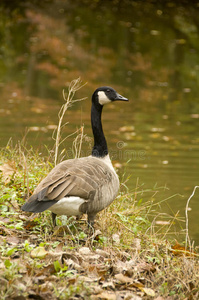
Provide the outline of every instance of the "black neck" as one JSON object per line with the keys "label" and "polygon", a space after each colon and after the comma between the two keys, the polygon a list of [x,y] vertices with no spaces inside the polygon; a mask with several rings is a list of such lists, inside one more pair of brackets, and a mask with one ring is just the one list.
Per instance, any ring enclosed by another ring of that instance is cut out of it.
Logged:
{"label": "black neck", "polygon": [[107,155],[108,154],[108,150],[106,140],[104,135],[101,121],[102,107],[101,105],[96,107],[96,105],[94,104],[92,104],[91,111],[91,123],[93,132],[94,140],[94,145],[92,151],[92,156],[99,157],[103,157]]}

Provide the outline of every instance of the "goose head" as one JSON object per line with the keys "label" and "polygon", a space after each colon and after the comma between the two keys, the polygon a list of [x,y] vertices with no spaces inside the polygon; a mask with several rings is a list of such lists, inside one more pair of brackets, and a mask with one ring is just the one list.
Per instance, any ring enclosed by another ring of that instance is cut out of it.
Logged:
{"label": "goose head", "polygon": [[102,107],[104,105],[113,101],[128,101],[128,99],[119,94],[112,88],[108,86],[102,86],[104,87],[100,87],[94,91],[92,98],[92,101],[94,105]]}

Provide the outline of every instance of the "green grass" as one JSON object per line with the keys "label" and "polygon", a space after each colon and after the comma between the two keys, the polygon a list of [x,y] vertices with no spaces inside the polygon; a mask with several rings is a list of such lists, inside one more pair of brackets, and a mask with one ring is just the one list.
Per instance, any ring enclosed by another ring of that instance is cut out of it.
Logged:
{"label": "green grass", "polygon": [[[116,294],[123,298],[127,295],[140,297],[140,299],[151,299],[159,296],[166,297],[170,296],[174,299],[197,299],[199,295],[199,273],[198,254],[191,249],[185,249],[185,234],[181,226],[182,219],[177,215],[170,216],[159,212],[159,206],[167,200],[157,187],[144,191],[137,186],[131,193],[122,183],[120,193],[115,201],[106,209],[99,214],[95,226],[96,231],[90,234],[87,229],[87,225],[85,215],[79,222],[74,218],[60,217],[57,222],[57,227],[53,229],[50,215],[48,211],[41,214],[31,215],[20,210],[27,196],[31,194],[38,183],[53,167],[53,159],[44,157],[38,153],[19,144],[14,147],[10,145],[0,150],[0,243],[0,299],[15,299],[18,295],[25,299],[35,298],[40,299],[116,299]],[[147,196],[148,201],[143,201],[143,195]],[[173,232],[178,232],[177,237]],[[180,246],[176,241],[180,241]],[[158,224],[157,220],[161,220]]]}

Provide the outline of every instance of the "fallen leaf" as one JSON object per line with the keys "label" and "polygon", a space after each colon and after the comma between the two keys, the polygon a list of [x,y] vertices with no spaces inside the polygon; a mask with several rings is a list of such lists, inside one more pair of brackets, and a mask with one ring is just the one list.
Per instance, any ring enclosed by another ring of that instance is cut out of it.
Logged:
{"label": "fallen leaf", "polygon": [[58,244],[55,249],[56,252],[62,252],[63,251],[64,243],[65,242],[62,242]]}
{"label": "fallen leaf", "polygon": [[96,230],[92,236],[91,235],[92,240],[94,240],[99,241],[100,237],[102,234],[103,233],[99,230]]}
{"label": "fallen leaf", "polygon": [[132,242],[132,248],[138,251],[141,250],[141,239],[137,238],[134,238]]}
{"label": "fallen leaf", "polygon": [[32,229],[37,225],[38,225],[38,222],[34,220],[27,220],[24,224],[24,228],[27,230],[31,230]]}
{"label": "fallen leaf", "polygon": [[113,234],[112,237],[113,241],[115,244],[119,244],[120,242],[120,236],[117,234]]}
{"label": "fallen leaf", "polygon": [[55,229],[53,235],[57,237],[62,237],[66,235],[64,234],[68,234],[71,233],[68,228],[67,226],[57,226],[59,227],[55,227]]}
{"label": "fallen leaf", "polygon": [[77,264],[81,264],[83,259],[82,258],[78,253],[72,254],[73,253],[62,252],[61,254],[61,258],[60,260],[62,264],[67,260],[69,260],[69,259],[73,261],[73,262]]}
{"label": "fallen leaf", "polygon": [[66,259],[68,260],[64,259],[65,266],[66,264],[71,271],[71,269],[79,271],[83,270],[83,269],[80,265],[76,263],[71,259]]}
{"label": "fallen leaf", "polygon": [[147,295],[153,297],[155,296],[155,293],[153,289],[149,288],[146,288],[144,287],[139,289],[142,291]]}
{"label": "fallen leaf", "polygon": [[20,243],[20,239],[18,237],[12,236],[8,236],[6,239],[8,244],[14,245],[18,245]]}
{"label": "fallen leaf", "polygon": [[113,282],[111,281],[107,282],[107,281],[103,283],[102,287],[103,289],[114,290],[115,288],[115,286]]}
{"label": "fallen leaf", "polygon": [[122,283],[134,283],[134,280],[132,278],[122,275],[124,274],[118,273],[120,274],[117,274],[116,273],[115,278]]}
{"label": "fallen leaf", "polygon": [[172,253],[177,256],[183,256],[181,255],[191,256],[195,256],[196,254],[197,253],[188,250],[183,246],[181,246],[177,241],[175,245],[171,247],[172,249]]}
{"label": "fallen leaf", "polygon": [[137,266],[137,270],[140,272],[146,272],[144,271],[151,272],[155,272],[156,269],[155,268],[153,264],[151,264],[144,262],[140,262],[142,263],[138,263]]}
{"label": "fallen leaf", "polygon": [[25,297],[21,295],[19,296],[15,296],[10,299],[11,300],[26,300],[26,297]]}
{"label": "fallen leaf", "polygon": [[120,273],[129,277],[132,275],[134,267],[135,267],[135,261],[131,259],[124,262],[124,261],[118,259],[118,261],[117,259],[113,265],[113,272],[116,274],[120,274]]}
{"label": "fallen leaf", "polygon": [[53,263],[48,264],[50,265],[45,266],[42,270],[37,273],[37,276],[41,276],[44,275],[48,276],[56,273],[55,267]]}
{"label": "fallen leaf", "polygon": [[96,249],[96,253],[100,255],[101,256],[105,257],[106,258],[110,257],[110,253],[107,252],[101,249]]}
{"label": "fallen leaf", "polygon": [[11,181],[11,177],[13,176],[16,171],[15,162],[11,161],[7,161],[9,162],[3,164],[3,165],[0,166],[0,172],[1,170],[3,177],[2,175],[5,184],[7,184]]}
{"label": "fallen leaf", "polygon": [[102,292],[102,293],[95,295],[93,295],[91,299],[94,300],[115,300],[117,299],[116,294],[115,292]]}
{"label": "fallen leaf", "polygon": [[90,249],[87,247],[83,247],[79,249],[79,253],[82,255],[90,255],[91,253]]}
{"label": "fallen leaf", "polygon": [[32,258],[39,258],[41,259],[45,257],[48,253],[45,249],[44,247],[38,247],[34,249],[30,252],[31,259]]}

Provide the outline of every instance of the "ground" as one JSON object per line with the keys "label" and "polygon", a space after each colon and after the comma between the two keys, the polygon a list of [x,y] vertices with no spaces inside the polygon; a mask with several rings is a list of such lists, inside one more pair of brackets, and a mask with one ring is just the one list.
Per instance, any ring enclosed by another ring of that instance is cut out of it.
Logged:
{"label": "ground", "polygon": [[34,215],[20,211],[21,207],[28,195],[32,193],[36,185],[49,171],[53,165],[32,150],[27,152],[19,146],[14,148],[10,147],[1,150],[0,174],[1,178],[0,203],[0,296],[2,300],[49,299],[89,299],[93,300],[144,299],[168,300],[173,299],[199,299],[199,256],[182,235],[180,245],[173,234],[173,227],[177,221],[176,215],[171,220],[154,222],[157,218],[156,207],[154,200],[155,191],[149,196],[148,201],[143,202],[141,196],[144,192],[139,194],[137,188],[132,192],[128,191],[124,182],[122,183],[120,193],[113,203],[105,210],[99,213],[93,230],[88,229],[86,215],[79,220],[74,218],[58,217],[56,227],[52,226],[50,211]]}

